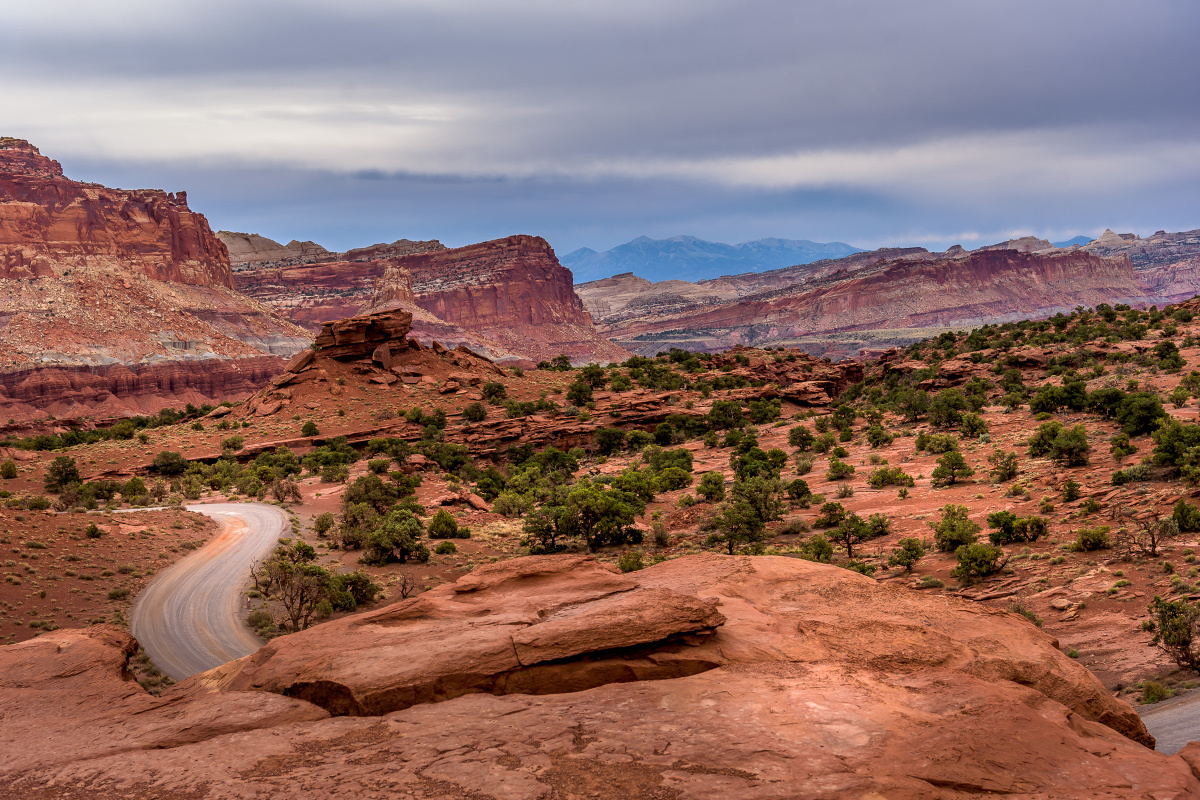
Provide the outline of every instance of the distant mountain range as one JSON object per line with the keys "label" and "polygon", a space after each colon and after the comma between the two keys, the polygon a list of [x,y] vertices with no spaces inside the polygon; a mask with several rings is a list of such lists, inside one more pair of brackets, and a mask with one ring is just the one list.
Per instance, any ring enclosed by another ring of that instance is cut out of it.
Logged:
{"label": "distant mountain range", "polygon": [[1092,238],[1085,235],[1078,235],[1070,239],[1059,242],[1052,242],[1056,247],[1063,248],[1069,247],[1073,245],[1085,245],[1092,241]]}
{"label": "distant mountain range", "polygon": [[838,258],[864,251],[843,242],[820,243],[811,241],[768,238],[736,244],[706,241],[692,236],[678,236],[657,240],[643,236],[603,252],[582,248],[559,257],[560,263],[573,271],[576,284],[628,272],[654,282],[671,279],[694,281],[743,273],[770,270],[832,258]]}

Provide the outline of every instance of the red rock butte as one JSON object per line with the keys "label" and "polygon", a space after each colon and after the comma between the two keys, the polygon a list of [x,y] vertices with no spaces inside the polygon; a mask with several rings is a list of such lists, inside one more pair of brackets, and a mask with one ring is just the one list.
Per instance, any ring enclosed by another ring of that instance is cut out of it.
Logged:
{"label": "red rock butte", "polygon": [[65,178],[61,166],[24,140],[0,137],[0,416],[27,422],[50,418],[110,418],[243,398],[265,383],[309,338],[306,332],[234,290],[227,248],[211,230],[204,216],[189,210],[184,192],[115,189]]}

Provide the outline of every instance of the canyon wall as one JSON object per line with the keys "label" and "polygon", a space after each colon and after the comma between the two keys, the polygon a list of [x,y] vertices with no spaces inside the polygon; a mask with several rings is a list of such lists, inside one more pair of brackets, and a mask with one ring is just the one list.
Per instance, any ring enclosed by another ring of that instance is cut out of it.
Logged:
{"label": "canyon wall", "polygon": [[122,190],[66,179],[60,166],[25,141],[3,137],[0,141],[0,414],[21,421],[77,417],[107,418],[155,411],[163,407],[238,399],[252,392],[309,342],[309,334],[266,307],[235,292],[227,248],[209,227],[205,217],[188,209],[185,194],[148,190]]}
{"label": "canyon wall", "polygon": [[[798,344],[812,337],[852,343],[899,344],[927,335],[931,329],[969,327],[1029,317],[1045,317],[1062,310],[1108,302],[1150,303],[1154,299],[1137,279],[1128,256],[1103,257],[1076,249],[1039,251],[991,248],[968,252],[958,249],[939,254],[919,253],[836,271],[784,288],[717,302],[689,303],[685,294],[631,302],[600,321],[600,328],[614,340],[637,352],[652,353],[675,346],[687,349],[716,350],[739,344]],[[823,351],[840,355],[857,355],[832,348]]]}
{"label": "canyon wall", "polygon": [[[521,235],[452,249],[435,248],[429,243],[400,242],[355,250],[318,263],[286,265],[265,264],[257,269],[237,271],[233,277],[238,290],[271,306],[314,333],[326,322],[351,316],[376,302],[380,289],[414,313],[413,336],[423,340],[435,339],[451,346],[462,344],[497,359],[536,362],[564,353],[579,361],[623,360],[630,354],[598,334],[580,298],[574,292],[571,273],[559,264],[551,247],[541,238]],[[401,289],[389,275],[407,275],[412,299]]]}
{"label": "canyon wall", "polygon": [[1200,293],[1200,229],[1182,232],[1170,233],[1159,231],[1144,240],[1132,233],[1116,234],[1110,230],[1081,248],[1096,255],[1127,256],[1133,265],[1135,275],[1160,305],[1188,300]]}
{"label": "canyon wall", "polygon": [[227,249],[211,230],[203,216],[188,209],[185,191],[171,194],[157,190],[120,190],[65,179],[59,163],[41,155],[37,148],[22,139],[0,138],[0,278],[50,277],[55,268],[106,268],[118,263],[121,270],[135,270],[155,280],[193,285],[233,287]]}

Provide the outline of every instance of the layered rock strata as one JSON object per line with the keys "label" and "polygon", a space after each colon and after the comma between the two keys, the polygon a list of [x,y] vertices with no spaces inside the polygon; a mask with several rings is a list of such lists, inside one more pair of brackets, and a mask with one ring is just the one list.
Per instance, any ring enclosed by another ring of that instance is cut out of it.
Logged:
{"label": "layered rock strata", "polygon": [[814,277],[788,287],[722,301],[694,304],[674,299],[658,303],[632,302],[601,320],[600,330],[628,348],[648,355],[674,346],[696,350],[720,350],[735,345],[797,344],[821,335],[860,339],[863,331],[875,333],[878,347],[890,343],[889,330],[900,343],[937,329],[962,328],[1023,318],[1048,316],[1060,311],[1107,302],[1148,303],[1153,299],[1137,279],[1127,256],[1103,257],[1076,250],[1031,250],[1018,242],[1017,248],[914,254]]}
{"label": "layered rock strata", "polygon": [[1188,798],[1200,795],[1195,747],[1175,757],[1158,754],[1138,717],[1026,619],[948,596],[935,598],[834,567],[784,557],[727,557],[709,554],[679,558],[627,575],[580,556],[531,557],[493,564],[417,597],[271,641],[262,651],[185,680],[158,699],[144,695],[122,672],[133,643],[112,629],[60,630],[0,649],[1,777],[9,798],[260,797],[265,793],[299,798],[399,796],[422,798],[676,797],[939,798],[990,796],[1041,798]]}
{"label": "layered rock strata", "polygon": [[[624,360],[630,353],[600,336],[574,290],[570,272],[561,266],[546,241],[532,236],[517,236],[458,248],[405,253],[405,247],[379,245],[346,253],[334,260],[295,266],[267,266],[235,273],[238,289],[290,316],[297,323],[315,331],[326,322],[378,307],[378,297],[391,292],[390,300],[414,313],[413,335],[424,342],[439,341],[450,346],[463,345],[497,359],[536,362],[564,353],[579,361]],[[403,276],[408,276],[408,289],[403,288]]]}
{"label": "layered rock strata", "polygon": [[138,273],[155,280],[198,286],[234,288],[225,245],[214,235],[203,216],[188,209],[186,192],[168,193],[158,190],[121,190],[65,179],[60,164],[41,155],[37,148],[22,139],[0,138],[0,278],[47,278],[73,268]]}
{"label": "layered rock strata", "polygon": [[308,333],[233,289],[227,248],[211,231],[203,215],[189,210],[184,193],[169,194],[158,190],[118,190],[65,178],[59,165],[22,140],[0,139],[0,388],[0,415],[17,419],[126,416],[156,411],[161,407],[239,399],[250,393],[308,341]]}

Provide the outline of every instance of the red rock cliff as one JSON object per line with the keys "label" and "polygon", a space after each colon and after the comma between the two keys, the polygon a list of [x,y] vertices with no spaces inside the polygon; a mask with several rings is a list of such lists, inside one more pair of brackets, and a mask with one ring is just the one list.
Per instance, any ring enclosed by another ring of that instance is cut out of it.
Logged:
{"label": "red rock cliff", "polygon": [[280,369],[288,357],[309,344],[306,333],[270,309],[233,291],[228,253],[203,216],[188,209],[185,196],[154,190],[121,191],[65,178],[59,165],[25,141],[0,137],[0,406],[4,417],[32,423],[48,418],[128,416],[170,407],[238,399],[248,395]]}
{"label": "red rock cliff", "polygon": [[1147,301],[1145,287],[1137,280],[1128,257],[1099,257],[1082,251],[1022,252],[1015,250],[981,250],[962,255],[931,254],[881,262],[871,268],[849,273],[838,273],[773,292],[766,292],[706,307],[663,307],[664,314],[651,307],[628,310],[601,328],[618,342],[639,337],[642,349],[664,349],[667,342],[652,337],[669,331],[674,338],[690,331],[708,349],[723,349],[738,343],[759,344],[791,340],[814,333],[963,326],[1050,315],[1060,310],[1103,303]]}
{"label": "red rock cliff", "polygon": [[0,138],[0,278],[48,277],[60,270],[86,266],[100,266],[137,271],[155,280],[194,285],[233,287],[226,246],[214,235],[204,216],[188,209],[185,192],[171,194],[158,190],[119,190],[64,178],[60,164],[41,155],[37,148],[22,139]]}
{"label": "red rock cliff", "polygon": [[234,273],[235,286],[245,293],[289,315],[296,322],[315,332],[326,322],[352,316],[374,299],[387,271],[410,274],[414,306],[432,316],[426,321],[414,317],[414,333],[420,337],[425,330],[438,339],[461,337],[468,346],[485,348],[499,358],[549,359],[562,351],[579,360],[623,360],[629,353],[598,335],[579,297],[574,292],[571,272],[559,264],[549,243],[538,237],[520,235],[464,247],[400,255],[389,245],[346,252],[340,259],[323,263],[260,268]]}

